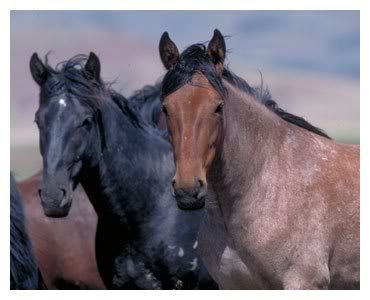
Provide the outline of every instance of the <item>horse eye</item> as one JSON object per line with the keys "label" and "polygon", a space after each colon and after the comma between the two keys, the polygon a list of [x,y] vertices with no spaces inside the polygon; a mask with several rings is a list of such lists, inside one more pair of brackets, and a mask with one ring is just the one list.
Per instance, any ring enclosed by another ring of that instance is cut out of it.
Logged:
{"label": "horse eye", "polygon": [[162,110],[163,112],[167,117],[168,113],[166,106],[162,105]]}
{"label": "horse eye", "polygon": [[87,117],[89,118],[86,118],[83,122],[80,127],[87,127],[91,126],[92,122],[92,118],[91,117]]}
{"label": "horse eye", "polygon": [[222,113],[224,104],[222,103],[220,103],[217,107],[215,111],[215,113],[220,114]]}

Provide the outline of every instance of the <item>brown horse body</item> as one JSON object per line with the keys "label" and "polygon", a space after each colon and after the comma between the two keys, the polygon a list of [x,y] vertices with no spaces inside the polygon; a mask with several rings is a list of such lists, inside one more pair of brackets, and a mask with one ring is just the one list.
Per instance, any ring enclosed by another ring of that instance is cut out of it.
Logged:
{"label": "brown horse body", "polygon": [[81,186],[78,186],[74,192],[74,202],[68,217],[63,219],[53,219],[46,217],[40,204],[40,200],[38,192],[42,179],[41,172],[19,183],[19,188],[23,196],[25,215],[30,236],[33,243],[36,258],[46,285],[48,289],[75,289],[104,289],[105,287],[98,272],[95,257],[95,237],[97,221],[96,213],[92,207],[88,198]]}
{"label": "brown horse body", "polygon": [[[341,145],[284,121],[250,96],[242,95],[230,85],[226,83],[230,95],[225,106],[225,121],[224,140],[217,150],[218,154],[208,174],[207,179],[210,191],[206,201],[208,215],[201,229],[199,239],[200,251],[209,271],[223,288],[282,288],[297,289],[320,288],[359,288],[359,146]],[[214,241],[222,239],[223,244],[215,249]],[[234,128],[239,128],[236,137]],[[215,231],[215,223],[220,230]]]}
{"label": "brown horse body", "polygon": [[205,203],[207,213],[198,236],[200,254],[209,272],[222,289],[294,289],[359,288],[360,249],[359,200],[359,146],[339,144],[327,137],[322,131],[300,118],[273,107],[270,101],[263,102],[256,100],[256,93],[242,80],[224,68],[225,41],[217,29],[207,49],[199,44],[190,47],[180,56],[176,47],[165,32],[160,43],[160,52],[163,63],[169,71],[163,81],[163,105],[174,150],[176,173],[173,183],[179,207],[183,209],[198,209]]}

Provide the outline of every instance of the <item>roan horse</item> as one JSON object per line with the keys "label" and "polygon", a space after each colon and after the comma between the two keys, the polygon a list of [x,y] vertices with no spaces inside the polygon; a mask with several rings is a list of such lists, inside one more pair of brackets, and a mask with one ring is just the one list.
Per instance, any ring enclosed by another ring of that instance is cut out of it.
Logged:
{"label": "roan horse", "polygon": [[96,239],[96,256],[99,271],[107,288],[149,289],[158,288],[166,289],[181,288],[212,288],[216,286],[199,260],[196,253],[198,227],[203,215],[202,211],[191,213],[178,210],[168,182],[175,172],[170,145],[155,128],[141,119],[141,114],[134,105],[103,83],[100,77],[100,60],[91,52],[89,57],[77,56],[62,64],[59,69],[54,69],[40,60],[36,54],[32,55],[30,64],[33,77],[40,86],[40,106],[35,117],[40,133],[40,148],[44,164],[43,181],[40,191],[42,205],[46,215],[52,217],[63,217],[67,215],[71,206],[71,196],[74,188],[79,181],[84,188],[98,216]]}
{"label": "roan horse", "polygon": [[242,79],[236,76],[224,66],[226,47],[222,34],[216,29],[207,47],[201,44],[193,44],[180,55],[175,44],[171,41],[167,33],[163,33],[159,46],[161,59],[168,71],[162,82],[163,109],[167,115],[167,124],[173,145],[176,171],[173,183],[179,207],[183,209],[197,209],[205,204],[207,213],[199,233],[200,254],[208,270],[221,288],[228,289],[260,288],[291,289],[359,288],[359,146],[338,144],[321,131],[299,117],[290,114],[279,108],[267,92],[260,88],[252,88]]}
{"label": "roan horse", "polygon": [[40,274],[34,254],[31,240],[29,238],[25,222],[22,200],[15,181],[12,175],[10,175],[10,289],[41,289],[44,287],[42,277]]}

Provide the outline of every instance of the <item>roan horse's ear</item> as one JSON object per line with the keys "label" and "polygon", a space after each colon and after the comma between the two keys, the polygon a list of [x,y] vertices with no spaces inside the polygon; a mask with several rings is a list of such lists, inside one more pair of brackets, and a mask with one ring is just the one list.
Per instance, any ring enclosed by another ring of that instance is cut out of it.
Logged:
{"label": "roan horse's ear", "polygon": [[49,74],[49,73],[48,69],[47,69],[39,58],[37,54],[38,53],[33,53],[30,60],[30,68],[31,74],[36,83],[41,86],[46,81]]}
{"label": "roan horse's ear", "polygon": [[214,29],[214,34],[211,40],[208,45],[207,52],[207,54],[215,66],[216,70],[219,75],[221,75],[223,70],[223,64],[225,59],[226,53],[226,47],[224,38],[220,31],[218,29]]}
{"label": "roan horse's ear", "polygon": [[164,32],[160,40],[159,47],[160,56],[163,64],[167,70],[169,70],[173,68],[179,60],[179,52],[176,45],[175,44],[169,37],[168,32]]}
{"label": "roan horse's ear", "polygon": [[86,73],[89,78],[90,79],[94,79],[92,80],[98,81],[100,80],[100,76],[101,68],[100,61],[96,54],[94,52],[90,52],[89,56],[84,68]]}

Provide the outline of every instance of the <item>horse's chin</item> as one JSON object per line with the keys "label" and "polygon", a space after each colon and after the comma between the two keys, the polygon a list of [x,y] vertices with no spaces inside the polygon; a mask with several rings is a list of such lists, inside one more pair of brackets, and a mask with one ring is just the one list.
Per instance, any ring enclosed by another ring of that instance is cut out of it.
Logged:
{"label": "horse's chin", "polygon": [[195,198],[191,196],[183,196],[180,198],[176,198],[177,204],[180,209],[185,210],[194,210],[201,209],[204,207],[205,203],[205,197],[197,198]]}
{"label": "horse's chin", "polygon": [[58,207],[52,206],[54,207],[48,207],[44,205],[42,205],[45,216],[51,218],[63,218],[68,216],[71,207],[72,201],[72,199],[71,199],[62,207]]}

